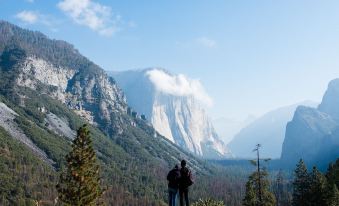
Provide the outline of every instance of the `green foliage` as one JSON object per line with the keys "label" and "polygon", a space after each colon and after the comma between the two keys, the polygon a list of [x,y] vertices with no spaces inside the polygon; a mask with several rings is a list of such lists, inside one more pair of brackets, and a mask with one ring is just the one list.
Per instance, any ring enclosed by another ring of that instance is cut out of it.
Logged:
{"label": "green foliage", "polygon": [[51,40],[43,34],[39,32],[35,32],[23,29],[7,22],[0,21],[0,54],[7,48],[12,48],[14,44],[17,48],[18,47],[22,48],[28,56],[37,56],[56,65],[64,67],[72,68],[76,70],[92,67],[92,69],[98,69],[99,67],[80,54],[72,45],[60,40]]}
{"label": "green foliage", "polygon": [[310,192],[309,194],[310,188],[310,178],[308,173],[307,168],[303,160],[301,158],[294,172],[293,191],[293,196],[292,205],[295,206],[305,206],[309,204]]}
{"label": "green foliage", "polygon": [[327,202],[327,206],[339,206],[339,193],[338,189],[339,183],[339,157],[334,163],[330,163],[328,170],[326,174],[327,181],[328,183],[326,188],[327,194],[327,198],[326,196]]}
{"label": "green foliage", "polygon": [[[270,192],[270,184],[267,171],[264,169],[260,171],[260,174],[256,171],[251,174],[248,179],[248,181],[246,184],[246,192],[245,196],[243,200],[243,205],[248,206],[254,206],[258,205],[263,206],[273,206],[277,203],[276,202],[275,198],[272,192]],[[262,202],[260,202],[259,195],[259,174],[260,176],[261,192]]]}
{"label": "green foliage", "polygon": [[77,131],[77,137],[73,141],[72,147],[72,151],[66,156],[67,166],[66,170],[60,175],[60,179],[57,188],[59,194],[59,198],[61,202],[65,203],[65,205],[76,206],[88,205],[89,206],[97,204],[102,192],[100,188],[99,167],[97,161],[95,152],[92,146],[92,143],[88,128],[85,124]]}
{"label": "green foliage", "polygon": [[243,200],[243,205],[246,206],[253,206],[257,205],[257,195],[252,181],[248,181],[246,184],[246,192],[245,196]]}
{"label": "green foliage", "polygon": [[53,194],[55,193],[54,184],[56,178],[54,172],[51,167],[47,165],[35,156],[27,147],[11,137],[1,126],[0,129],[0,205],[5,206],[19,205],[26,206],[31,206],[36,205],[36,202],[43,199],[45,205],[52,205],[55,196]]}
{"label": "green foliage", "polygon": [[315,167],[313,167],[312,171],[309,175],[307,172],[306,166],[301,159],[295,171],[295,178],[293,184],[294,188],[293,193],[293,205],[304,206],[322,205],[323,206],[339,206],[339,192],[337,187],[335,183],[338,178],[338,174],[336,169],[338,161],[338,159],[335,164],[330,164],[326,177]]}
{"label": "green foliage", "polygon": [[218,201],[211,199],[205,199],[203,200],[201,199],[196,202],[191,205],[194,206],[224,206],[224,205],[223,201]]}
{"label": "green foliage", "polygon": [[[86,122],[64,104],[50,97],[50,92],[56,88],[37,83],[36,90],[17,86],[16,82],[21,64],[26,56],[35,56],[43,59],[59,67],[69,68],[79,71],[69,83],[73,81],[88,79],[104,73],[99,67],[78,53],[73,46],[62,41],[50,40],[43,34],[22,29],[6,22],[0,21],[0,51],[2,55],[0,61],[0,100],[6,104],[18,114],[14,123],[31,139],[33,143],[45,152],[49,158],[55,160],[54,171],[34,155],[34,153],[21,144],[14,144],[14,151],[26,151],[23,157],[13,151],[14,156],[5,160],[14,163],[20,172],[16,173],[10,164],[1,164],[0,183],[14,188],[3,191],[11,191],[11,197],[7,195],[0,196],[11,205],[28,205],[37,200],[48,206],[57,196],[55,187],[51,186],[56,184],[55,175],[67,165],[63,158],[71,149],[70,140],[51,131],[45,125],[46,113],[41,112],[39,108],[44,107],[50,112],[67,121],[71,129],[75,130]],[[106,187],[103,199],[108,205],[157,206],[165,204],[167,198],[165,177],[169,168],[183,158],[190,160],[189,165],[195,172],[197,183],[192,186],[191,196],[193,201],[202,198],[211,197],[222,200],[229,206],[240,205],[245,182],[244,174],[239,169],[231,174],[223,169],[216,172],[215,166],[207,163],[182,150],[155,132],[145,121],[134,119],[118,112],[110,114],[110,120],[100,120],[100,116],[98,104],[88,107],[95,115],[98,126],[88,126],[93,136],[93,147],[96,152],[102,173],[103,183]],[[34,159],[34,161],[20,161],[26,157]],[[121,128],[121,132],[116,133],[116,128]],[[68,87],[66,92],[73,92]],[[10,142],[14,139],[6,137]],[[95,91],[99,96],[101,91]]]}
{"label": "green foliage", "polygon": [[326,206],[339,206],[339,191],[335,184],[328,184],[326,189],[327,193],[326,200]]}
{"label": "green foliage", "polygon": [[65,137],[61,137],[47,130],[43,129],[35,124],[20,116],[17,116],[15,120],[15,121],[18,125],[31,140],[40,148],[46,153],[48,157],[56,162],[56,163],[55,167],[60,168],[62,163],[64,162],[63,158],[62,158],[70,148],[70,144],[69,143]]}
{"label": "green foliage", "polygon": [[312,172],[310,175],[310,194],[309,201],[314,205],[326,205],[327,193],[326,189],[327,183],[327,181],[324,175],[315,167],[313,167]]}
{"label": "green foliage", "polygon": [[339,187],[339,157],[334,163],[330,163],[329,167],[328,168],[328,172],[327,170],[326,176],[329,182],[329,183],[334,184],[335,184],[338,189]]}

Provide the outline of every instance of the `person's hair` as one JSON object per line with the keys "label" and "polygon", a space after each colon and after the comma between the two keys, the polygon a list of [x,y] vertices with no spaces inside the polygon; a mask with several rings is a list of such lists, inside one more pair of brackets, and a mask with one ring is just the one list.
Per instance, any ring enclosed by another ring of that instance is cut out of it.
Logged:
{"label": "person's hair", "polygon": [[174,167],[176,169],[180,168],[179,167],[177,163]]}
{"label": "person's hair", "polygon": [[186,161],[184,160],[181,161],[181,166],[184,167],[186,166]]}

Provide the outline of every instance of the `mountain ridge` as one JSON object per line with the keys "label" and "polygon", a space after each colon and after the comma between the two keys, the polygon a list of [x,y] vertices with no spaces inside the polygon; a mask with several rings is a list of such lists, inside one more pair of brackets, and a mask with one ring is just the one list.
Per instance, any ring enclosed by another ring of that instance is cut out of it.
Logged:
{"label": "mountain ridge", "polygon": [[251,158],[253,154],[252,150],[256,144],[260,144],[263,146],[263,150],[261,156],[267,158],[271,158],[276,159],[280,158],[281,154],[282,146],[285,136],[285,131],[287,122],[291,120],[293,116],[295,109],[300,105],[309,105],[316,106],[316,103],[309,101],[305,101],[291,105],[284,106],[268,112],[252,121],[252,122],[240,130],[228,144],[229,148],[233,151],[236,156],[242,158]]}
{"label": "mountain ridge", "polygon": [[[128,192],[130,199],[134,205],[161,205],[166,197],[161,188],[167,187],[162,178],[171,167],[182,159],[187,159],[190,166],[197,175],[207,175],[212,172],[205,162],[180,149],[158,133],[143,120],[132,116],[127,113],[128,106],[121,90],[116,84],[113,78],[109,77],[102,69],[79,53],[69,44],[62,41],[50,40],[39,32],[33,32],[2,21],[0,27],[0,103],[17,114],[9,121],[2,121],[0,127],[8,131],[7,125],[11,124],[20,129],[32,143],[54,162],[45,161],[33,152],[32,148],[26,147],[29,155],[39,160],[40,164],[53,167],[56,171],[50,171],[55,175],[63,167],[65,154],[70,150],[72,135],[82,124],[89,124],[93,139],[93,143],[102,169],[102,174],[106,184],[109,185],[105,199],[109,204],[122,205]],[[50,193],[45,198],[53,201],[56,196],[54,187],[45,189]],[[5,137],[21,144],[25,143],[16,137],[16,133]],[[19,194],[18,198],[38,198],[36,192],[32,197],[24,196],[30,192]],[[63,127],[65,132],[68,131],[69,136],[60,131],[59,127]],[[5,156],[3,160],[9,162],[14,161]],[[56,178],[50,181],[56,184]],[[111,194],[115,194],[113,198],[108,198]],[[145,202],[146,197],[149,201]],[[42,174],[41,178],[45,178]],[[32,184],[28,182],[24,184]]]}

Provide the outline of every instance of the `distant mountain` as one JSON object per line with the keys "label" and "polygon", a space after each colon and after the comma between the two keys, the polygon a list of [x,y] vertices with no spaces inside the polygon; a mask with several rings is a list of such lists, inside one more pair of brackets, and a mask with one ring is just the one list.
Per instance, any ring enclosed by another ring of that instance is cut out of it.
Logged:
{"label": "distant mountain", "polygon": [[113,72],[112,75],[126,95],[127,101],[132,108],[140,114],[143,114],[159,133],[163,135],[172,142],[189,151],[199,156],[211,159],[227,158],[231,157],[231,153],[216,133],[210,120],[201,105],[199,98],[204,98],[199,84],[182,75],[174,75],[162,69],[154,68],[150,69],[121,72]]}
{"label": "distant mountain", "polygon": [[29,205],[33,205],[34,201],[42,198],[46,201],[53,202],[56,197],[55,186],[57,179],[57,172],[63,167],[65,155],[70,151],[71,143],[77,129],[83,124],[89,124],[94,146],[101,165],[102,176],[107,187],[104,199],[107,205],[124,205],[127,200],[132,205],[160,205],[164,203],[165,195],[162,191],[166,186],[164,179],[168,169],[185,157],[189,162],[189,166],[198,174],[209,174],[211,171],[204,162],[167,140],[145,121],[129,113],[125,96],[113,78],[109,77],[101,68],[83,56],[71,45],[63,41],[48,39],[44,34],[23,29],[4,21],[0,21],[0,137],[1,141],[0,156],[1,205],[15,205],[20,202],[24,202]]}
{"label": "distant mountain", "polygon": [[227,145],[235,155],[236,157],[243,158],[251,158],[254,156],[253,149],[255,145],[260,143],[262,146],[261,156],[268,158],[280,158],[283,143],[285,135],[285,131],[287,122],[291,120],[293,116],[295,109],[300,105],[305,105],[312,106],[317,104],[309,101],[305,101],[300,103],[284,107],[282,107],[267,113],[255,120],[235,135],[233,140]]}
{"label": "distant mountain", "polygon": [[287,124],[285,137],[283,145],[281,159],[284,164],[293,167],[299,159],[303,158],[308,165],[316,165],[323,169],[327,168],[328,163],[338,158],[339,154],[339,79],[334,79],[329,83],[328,88],[318,108],[313,108],[301,106],[296,109],[292,120]]}
{"label": "distant mountain", "polygon": [[251,115],[246,118],[247,119],[241,120],[231,118],[223,117],[222,117],[214,119],[213,120],[212,122],[218,134],[223,141],[227,144],[233,139],[235,135],[239,133],[241,129],[249,125],[252,121],[256,120],[256,117]]}

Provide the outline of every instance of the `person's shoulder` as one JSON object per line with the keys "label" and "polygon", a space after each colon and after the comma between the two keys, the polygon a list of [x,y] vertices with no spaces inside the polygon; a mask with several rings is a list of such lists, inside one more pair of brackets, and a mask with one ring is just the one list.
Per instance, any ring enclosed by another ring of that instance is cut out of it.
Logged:
{"label": "person's shoulder", "polygon": [[191,171],[186,167],[182,168],[181,167],[180,172],[186,172]]}

